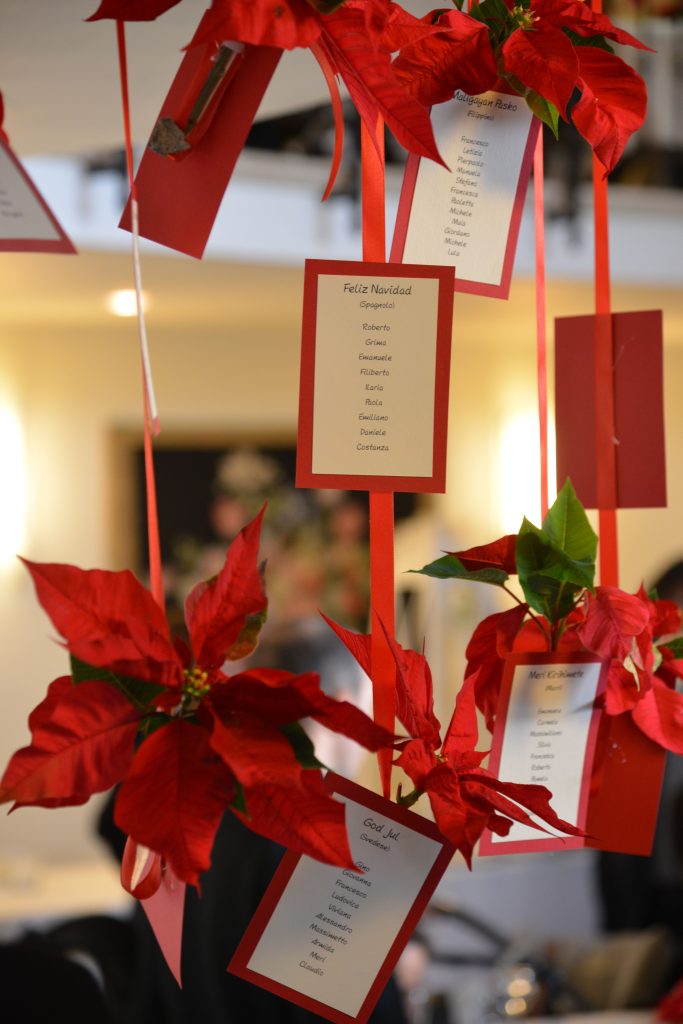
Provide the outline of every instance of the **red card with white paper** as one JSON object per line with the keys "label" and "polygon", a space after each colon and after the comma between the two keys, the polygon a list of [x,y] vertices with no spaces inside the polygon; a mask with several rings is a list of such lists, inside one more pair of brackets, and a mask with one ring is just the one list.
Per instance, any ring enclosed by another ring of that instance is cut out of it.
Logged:
{"label": "red card with white paper", "polygon": [[[593,655],[578,653],[554,654],[546,652],[510,656],[506,659],[498,713],[496,717],[489,769],[503,781],[544,786],[552,792],[552,807],[559,817],[585,830],[600,716],[595,700],[604,689],[606,666]],[[570,849],[585,846],[585,839],[557,833],[544,824],[545,832],[515,821],[507,837],[487,831],[483,834],[480,847],[481,855]]]}
{"label": "red card with white paper", "polygon": [[[139,231],[142,236],[168,247],[198,258],[202,256],[225,192],[263,96],[283,52],[276,48],[245,46],[237,69],[221,99],[208,129],[199,142],[179,159],[162,155],[147,147],[134,180],[139,208]],[[197,72],[203,57],[202,46],[187,50],[158,118],[175,119],[178,110],[184,106],[188,92],[194,88]],[[119,226],[131,231],[131,212],[128,203]]]}
{"label": "red card with white paper", "polygon": [[448,401],[453,303],[453,268],[376,263],[307,260],[304,293],[297,469],[297,486],[382,491],[441,492],[445,490]]}
{"label": "red card with white paper", "polygon": [[507,299],[509,292],[519,228],[540,124],[520,96],[493,91],[472,98],[459,90],[451,101],[433,108],[432,117],[436,140],[448,169],[413,155],[408,156],[391,252],[392,261],[453,265],[457,270],[454,285],[456,291]]}
{"label": "red card with white paper", "polygon": [[326,787],[346,804],[346,825],[357,872],[323,864],[308,857],[287,852],[227,970],[338,1024],[365,1023],[454,852],[432,822],[340,777],[328,773]]}
{"label": "red card with white paper", "polygon": [[[663,402],[663,363],[662,312],[657,310],[612,314],[613,379],[617,508],[665,507],[667,502]],[[598,507],[595,411],[595,342],[598,318],[592,315],[557,318],[555,325],[555,384],[558,487],[569,477],[584,507]]]}
{"label": "red card with white paper", "polygon": [[652,850],[666,752],[638,729],[629,713],[608,716],[601,708],[607,670],[591,653],[567,652],[561,654],[533,653],[511,655],[506,659],[498,713],[494,729],[490,769],[504,781],[542,785],[552,792],[551,806],[561,818],[581,828],[587,835],[583,838],[544,833],[515,822],[506,838],[485,831],[480,844],[480,854],[485,855],[564,850],[583,847],[647,856]]}
{"label": "red card with white paper", "polygon": [[76,250],[40,194],[24,168],[0,132],[0,251],[74,254]]}

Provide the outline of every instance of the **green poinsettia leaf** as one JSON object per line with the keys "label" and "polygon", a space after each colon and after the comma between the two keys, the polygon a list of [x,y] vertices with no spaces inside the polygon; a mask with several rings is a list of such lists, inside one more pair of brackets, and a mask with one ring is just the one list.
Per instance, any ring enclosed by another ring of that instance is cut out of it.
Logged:
{"label": "green poinsettia leaf", "polygon": [[72,655],[70,659],[71,665],[71,672],[74,684],[78,684],[88,681],[100,681],[112,684],[130,700],[132,704],[142,712],[149,711],[154,705],[156,697],[165,690],[163,686],[115,673],[105,668],[99,668],[88,664]]}
{"label": "green poinsettia leaf", "polygon": [[446,555],[418,570],[410,570],[408,571],[440,579],[460,579],[491,584],[501,586],[509,579],[509,574],[502,569],[492,568],[483,568],[475,570],[467,570],[456,556]]}
{"label": "green poinsettia leaf", "polygon": [[563,28],[563,32],[570,40],[574,46],[585,46],[592,47],[604,50],[610,53],[614,53],[614,49],[603,35],[598,34],[591,36],[582,36],[572,30],[567,28]]}
{"label": "green poinsettia leaf", "polygon": [[683,637],[678,637],[661,644],[660,646],[665,648],[672,654],[675,659],[683,658]]}
{"label": "green poinsettia leaf", "polygon": [[247,816],[248,814],[245,796],[243,786],[235,779],[234,781],[235,795],[230,805],[232,809]]}
{"label": "green poinsettia leaf", "polygon": [[525,90],[524,97],[526,102],[532,113],[551,129],[556,140],[559,138],[559,112],[556,106],[552,103],[532,90]]}
{"label": "green poinsettia leaf", "polygon": [[346,0],[307,0],[310,6],[323,15],[331,13],[341,6]]}
{"label": "green poinsettia leaf", "polygon": [[294,722],[279,727],[290,743],[296,759],[301,766],[305,769],[321,769],[326,767],[316,757],[313,743],[299,722]]}
{"label": "green poinsettia leaf", "polygon": [[598,538],[590,524],[584,509],[577,497],[568,478],[545,518],[542,531],[554,548],[566,555],[567,559],[575,568],[575,578],[567,577],[573,582],[579,583],[593,591]]}
{"label": "green poinsettia leaf", "polygon": [[516,548],[518,575],[526,600],[530,607],[544,615],[552,624],[570,613],[576,597],[586,585],[585,572],[549,541],[542,531],[525,519],[519,533]]}

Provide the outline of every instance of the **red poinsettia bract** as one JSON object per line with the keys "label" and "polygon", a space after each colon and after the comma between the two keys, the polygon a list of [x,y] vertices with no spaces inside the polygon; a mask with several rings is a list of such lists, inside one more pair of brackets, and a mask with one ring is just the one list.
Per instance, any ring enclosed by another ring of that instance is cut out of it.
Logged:
{"label": "red poinsettia bract", "polygon": [[[683,753],[683,695],[675,690],[675,680],[683,677],[682,643],[677,640],[661,640],[679,632],[683,624],[682,612],[673,601],[649,598],[642,585],[636,594],[629,594],[615,587],[597,586],[594,591],[585,590],[565,621],[553,649],[559,652],[589,652],[609,664],[604,703],[606,714],[630,713],[637,727],[657,744],[676,753]],[[508,654],[549,651],[552,646],[552,629],[547,619],[538,613],[531,618],[528,603],[519,603],[510,609],[487,616],[476,628],[466,649],[467,675],[476,675],[476,704],[485,716],[488,729],[492,730],[498,706],[505,659]],[[513,535],[479,547],[452,553],[468,572],[485,569],[500,570],[510,575],[516,574]]]}
{"label": "red poinsettia bract", "polygon": [[[544,830],[527,812],[556,829],[571,835],[584,835],[580,829],[558,818],[549,803],[552,795],[544,786],[509,783],[498,779],[480,765],[489,752],[476,750],[478,734],[475,700],[476,676],[467,676],[458,696],[452,718],[442,743],[439,723],[434,713],[431,673],[425,657],[411,650],[406,650],[389,638],[397,669],[396,715],[411,738],[397,745],[402,749],[396,762],[414,783],[414,791],[398,798],[403,805],[410,806],[424,793],[428,795],[437,825],[442,833],[462,854],[470,867],[474,845],[486,828],[500,835],[507,835],[514,820]],[[370,637],[352,633],[327,619],[327,621],[367,673],[370,668]]]}
{"label": "red poinsettia bract", "polygon": [[262,513],[233,541],[220,574],[191,591],[185,607],[189,645],[173,639],[161,607],[130,572],[84,571],[71,565],[27,563],[40,601],[71,654],[72,675],[57,678],[30,717],[31,743],[13,755],[0,783],[0,802],[49,807],[82,804],[93,794],[120,784],[115,806],[115,822],[134,842],[162,858],[182,881],[197,885],[200,873],[208,868],[214,836],[223,813],[229,809],[260,834],[324,861],[353,866],[345,829],[343,805],[326,794],[317,760],[299,720],[308,716],[372,749],[393,745],[393,738],[352,705],[325,696],[314,673],[295,675],[279,670],[253,669],[230,676],[223,671],[224,662],[241,658],[254,649],[267,604],[257,560]]}
{"label": "red poinsettia bract", "polygon": [[647,50],[634,36],[614,26],[606,15],[594,13],[584,0],[487,0],[466,13],[459,11],[436,11],[425,18],[437,30],[399,53],[394,65],[397,76],[415,98],[428,105],[449,100],[458,89],[472,96],[496,88],[509,89],[525,97],[534,112],[555,129],[558,115],[568,120],[567,109],[575,89],[582,95],[571,111],[571,118],[579,133],[588,141],[608,174],[616,165],[631,134],[641,126],[646,112],[646,87],[641,77],[611,50],[611,42]]}
{"label": "red poinsettia bract", "polygon": [[[379,117],[383,118],[399,142],[408,150],[441,162],[427,109],[407,91],[392,67],[392,54],[434,32],[431,25],[411,15],[392,0],[213,0],[189,46],[212,46],[226,40],[281,49],[310,48],[323,67],[330,85],[335,74],[342,78],[362,118],[373,134]],[[104,0],[93,18],[117,18],[121,20],[149,20],[174,5],[168,0]],[[338,107],[336,94],[332,102]]]}

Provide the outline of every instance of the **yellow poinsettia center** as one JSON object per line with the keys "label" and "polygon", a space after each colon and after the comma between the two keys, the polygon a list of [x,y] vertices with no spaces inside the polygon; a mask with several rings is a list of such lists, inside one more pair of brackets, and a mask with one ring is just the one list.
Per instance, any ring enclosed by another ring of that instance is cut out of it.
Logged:
{"label": "yellow poinsettia center", "polygon": [[197,700],[201,700],[209,692],[210,686],[208,679],[208,673],[200,668],[196,666],[183,671],[183,695],[186,699]]}
{"label": "yellow poinsettia center", "polygon": [[523,29],[528,29],[532,28],[535,21],[538,20],[534,13],[530,8],[526,8],[520,4],[513,7],[512,16],[517,26]]}

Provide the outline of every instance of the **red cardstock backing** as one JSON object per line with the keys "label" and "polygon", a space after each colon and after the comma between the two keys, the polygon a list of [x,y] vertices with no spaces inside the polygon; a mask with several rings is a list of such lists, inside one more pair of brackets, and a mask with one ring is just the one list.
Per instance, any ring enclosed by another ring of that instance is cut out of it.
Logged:
{"label": "red cardstock backing", "polygon": [[[664,434],[662,312],[658,311],[615,313],[611,316],[614,359],[613,385],[615,410],[617,508],[665,507],[667,502]],[[581,502],[588,508],[598,508],[595,427],[595,377],[594,373],[596,316],[587,315],[557,319],[555,323],[555,386],[558,489],[569,476]]]}
{"label": "red cardstock backing", "polygon": [[[198,258],[202,256],[226,189],[263,96],[282,54],[281,49],[246,46],[241,63],[222,100],[206,133],[198,144],[181,159],[176,160],[146,149],[135,179],[135,186],[139,209],[139,231],[142,236],[165,246]],[[203,47],[195,47],[186,53],[160,113],[159,117],[172,117],[180,107],[203,54]],[[118,226],[131,231],[130,203],[128,203]]]}
{"label": "red cardstock backing", "polygon": [[[421,265],[344,261],[306,260],[305,270],[296,483],[298,487],[353,489],[386,492],[395,491],[441,493],[445,492],[451,342],[453,311],[453,268]],[[317,298],[317,280],[319,275],[425,278],[437,279],[439,283],[437,324],[433,445],[433,471],[430,477],[417,477],[314,473],[312,467],[314,421],[314,398]]]}
{"label": "red cardstock backing", "polygon": [[[586,847],[606,851],[647,856],[651,853],[659,804],[666,752],[639,730],[628,713],[610,717],[603,711],[598,700],[591,723],[584,761],[583,779],[577,824],[587,833],[585,838],[568,836],[563,838],[545,836],[539,832],[539,840],[512,842],[498,841],[492,843],[489,831],[483,834],[480,846],[480,855],[487,856],[502,854],[566,850]],[[514,669],[519,664],[571,663],[575,661],[596,662],[595,655],[534,653],[510,656],[506,661],[500,700],[500,708],[494,729],[490,768],[495,775],[498,771]],[[597,695],[604,689],[604,670]]]}
{"label": "red cardstock backing", "polygon": [[287,851],[246,932],[227,969],[232,973],[323,1017],[338,1024],[365,1024],[388,981],[393,969],[455,852],[432,822],[341,777],[329,772],[324,783],[331,793],[339,793],[379,814],[385,814],[406,827],[422,834],[443,845],[424,883],[388,953],[376,978],[365,998],[358,1015],[354,1017],[253,971],[247,965],[294,870],[301,859],[301,855]]}

